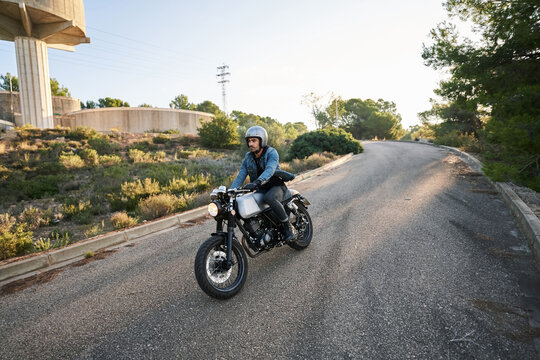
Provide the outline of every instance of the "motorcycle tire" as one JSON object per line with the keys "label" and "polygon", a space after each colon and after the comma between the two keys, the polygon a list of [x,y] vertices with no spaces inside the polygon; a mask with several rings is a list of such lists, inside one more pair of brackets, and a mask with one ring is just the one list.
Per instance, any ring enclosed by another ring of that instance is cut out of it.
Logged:
{"label": "motorcycle tire", "polygon": [[194,270],[197,281],[201,289],[208,295],[217,299],[227,299],[236,295],[242,288],[245,282],[247,276],[248,264],[246,255],[243,248],[237,240],[233,238],[232,245],[232,260],[233,264],[230,269],[226,269],[226,256],[227,252],[225,239],[221,236],[212,236],[201,245],[196,255],[195,259]]}
{"label": "motorcycle tire", "polygon": [[298,208],[298,215],[301,219],[296,221],[293,225],[297,233],[297,238],[292,242],[287,245],[296,250],[302,250],[308,247],[311,241],[313,234],[313,226],[311,218],[308,212],[306,207],[299,201],[294,201]]}

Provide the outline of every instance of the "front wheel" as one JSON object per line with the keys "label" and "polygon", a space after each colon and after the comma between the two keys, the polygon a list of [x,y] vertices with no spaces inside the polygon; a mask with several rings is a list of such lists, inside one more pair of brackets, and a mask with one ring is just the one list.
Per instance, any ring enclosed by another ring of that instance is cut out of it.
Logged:
{"label": "front wheel", "polygon": [[239,292],[245,283],[247,272],[247,258],[243,249],[237,240],[233,238],[232,245],[232,267],[227,267],[227,253],[226,240],[221,236],[212,236],[203,243],[200,247],[195,258],[195,264],[194,268],[197,281],[201,289],[209,296],[219,299],[224,299],[231,298]]}
{"label": "front wheel", "polygon": [[296,219],[292,224],[297,232],[297,236],[295,240],[288,245],[296,250],[302,250],[308,247],[311,241],[313,234],[313,226],[311,218],[308,212],[306,207],[298,201],[294,201],[298,208]]}

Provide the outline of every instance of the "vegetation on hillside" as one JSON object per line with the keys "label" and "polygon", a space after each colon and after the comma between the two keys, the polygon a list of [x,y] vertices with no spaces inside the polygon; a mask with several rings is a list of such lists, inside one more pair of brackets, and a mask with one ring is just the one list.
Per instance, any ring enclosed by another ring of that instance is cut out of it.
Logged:
{"label": "vegetation on hillside", "polygon": [[[42,130],[26,126],[15,130],[16,137],[5,136],[0,142],[0,260],[29,253],[64,246],[75,241],[116,229],[133,226],[140,222],[205,204],[209,189],[224,184],[228,186],[236,175],[243,156],[239,150],[218,150],[211,147],[202,147],[202,138],[172,134],[130,134],[113,132],[109,135],[101,134],[90,128],[79,127],[75,129],[59,128]],[[320,166],[336,158],[334,154],[324,153],[281,164],[283,168],[296,173]],[[237,129],[233,125],[231,133],[238,138]]]}
{"label": "vegetation on hillside", "polygon": [[[486,164],[484,170],[495,181],[514,181],[526,185],[540,192],[540,101],[540,18],[537,1],[531,0],[498,1],[490,0],[448,0],[444,4],[450,20],[441,23],[431,31],[432,43],[424,46],[423,57],[427,66],[447,71],[448,76],[435,91],[440,100],[432,100],[432,109],[420,114],[424,122],[423,131],[433,137],[436,142],[454,146],[470,147],[482,153]],[[460,22],[471,26],[477,39],[470,39],[461,35],[455,24]]]}

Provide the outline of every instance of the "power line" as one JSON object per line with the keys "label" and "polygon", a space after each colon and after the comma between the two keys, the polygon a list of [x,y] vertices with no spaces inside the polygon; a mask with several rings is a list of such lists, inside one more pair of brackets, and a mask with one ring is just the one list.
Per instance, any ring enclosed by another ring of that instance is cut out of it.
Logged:
{"label": "power line", "polygon": [[231,74],[226,70],[230,67],[229,66],[224,64],[221,66],[217,66],[218,74],[216,75],[218,79],[218,83],[221,84],[222,88],[222,94],[223,110],[227,115],[226,100],[226,89],[225,84],[229,82],[225,77]]}

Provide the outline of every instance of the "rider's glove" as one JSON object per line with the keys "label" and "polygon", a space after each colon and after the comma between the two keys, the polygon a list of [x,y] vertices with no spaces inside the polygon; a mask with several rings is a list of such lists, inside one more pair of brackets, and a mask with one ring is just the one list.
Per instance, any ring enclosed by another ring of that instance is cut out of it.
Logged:
{"label": "rider's glove", "polygon": [[250,190],[257,190],[259,189],[261,185],[261,181],[259,180],[257,180],[251,183],[246,184],[243,188],[243,189]]}

